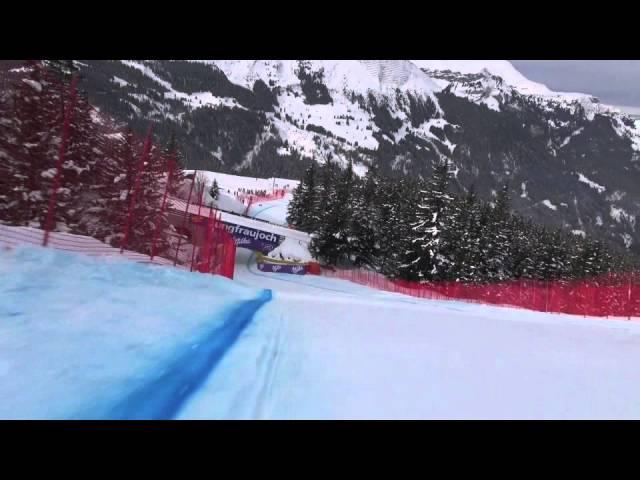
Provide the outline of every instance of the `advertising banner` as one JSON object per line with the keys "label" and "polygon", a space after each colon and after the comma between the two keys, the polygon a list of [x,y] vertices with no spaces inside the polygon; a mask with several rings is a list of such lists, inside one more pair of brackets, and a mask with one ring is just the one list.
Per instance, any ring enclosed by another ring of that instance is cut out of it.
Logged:
{"label": "advertising banner", "polygon": [[283,241],[285,237],[274,233],[259,230],[230,223],[222,222],[227,230],[230,232],[234,239],[237,247],[244,247],[261,253],[266,254],[273,250]]}
{"label": "advertising banner", "polygon": [[263,272],[282,273],[294,274],[301,275],[305,275],[308,269],[306,265],[282,264],[263,263],[258,263],[258,269]]}

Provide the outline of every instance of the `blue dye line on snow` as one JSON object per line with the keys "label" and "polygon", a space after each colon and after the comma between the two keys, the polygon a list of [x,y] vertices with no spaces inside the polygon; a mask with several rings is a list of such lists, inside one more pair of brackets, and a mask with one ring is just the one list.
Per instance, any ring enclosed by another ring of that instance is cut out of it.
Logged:
{"label": "blue dye line on snow", "polygon": [[127,396],[105,416],[109,419],[145,419],[158,420],[174,418],[191,394],[195,392],[215,369],[218,364],[253,318],[255,314],[261,307],[272,299],[272,290],[264,290],[257,298],[243,303],[231,311],[223,325],[213,331],[195,348],[188,351],[179,358],[158,378]]}

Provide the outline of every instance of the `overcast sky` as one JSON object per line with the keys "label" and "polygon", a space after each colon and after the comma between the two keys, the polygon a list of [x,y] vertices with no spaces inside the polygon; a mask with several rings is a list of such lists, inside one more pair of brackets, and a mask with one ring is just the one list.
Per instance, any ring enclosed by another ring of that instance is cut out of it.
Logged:
{"label": "overcast sky", "polygon": [[640,61],[636,60],[511,60],[512,64],[526,77],[531,80],[543,83],[553,90],[578,92],[591,94],[597,97],[604,103],[613,105],[635,107],[640,114]]}

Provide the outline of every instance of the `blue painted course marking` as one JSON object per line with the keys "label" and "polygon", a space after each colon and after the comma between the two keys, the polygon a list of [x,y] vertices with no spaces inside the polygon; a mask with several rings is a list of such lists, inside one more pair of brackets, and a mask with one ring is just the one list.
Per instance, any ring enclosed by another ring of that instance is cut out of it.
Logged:
{"label": "blue painted course marking", "polygon": [[197,345],[185,352],[157,378],[127,396],[105,415],[109,419],[148,419],[157,420],[174,418],[187,400],[204,382],[208,376],[212,373],[260,308],[272,299],[272,290],[265,290],[255,299],[244,302],[230,311],[224,324],[211,332]]}

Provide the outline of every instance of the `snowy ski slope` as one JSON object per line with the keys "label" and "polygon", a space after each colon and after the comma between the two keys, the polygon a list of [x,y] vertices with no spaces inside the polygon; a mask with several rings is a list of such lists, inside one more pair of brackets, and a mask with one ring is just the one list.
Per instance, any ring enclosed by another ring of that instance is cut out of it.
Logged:
{"label": "snowy ski slope", "polygon": [[439,418],[470,419],[547,419],[640,418],[640,373],[634,364],[640,359],[640,323],[596,320],[445,301],[424,301],[376,291],[343,281],[308,276],[295,279],[283,274],[267,274],[257,271],[247,250],[239,254],[236,278],[242,284],[271,288],[275,298],[259,312],[200,392],[189,399],[178,418],[291,419],[424,419]]}
{"label": "snowy ski slope", "polygon": [[182,396],[198,385],[204,374],[209,372],[220,354],[252,317],[251,303],[262,298],[261,290],[247,287],[218,276],[194,274],[178,269],[147,265],[119,258],[93,257],[51,248],[23,245],[8,249],[0,248],[0,400],[0,419],[74,419],[171,418],[182,403]]}
{"label": "snowy ski slope", "polygon": [[428,301],[370,289],[346,281],[322,277],[264,273],[257,270],[252,252],[238,248],[235,281],[124,260],[91,257],[37,247],[0,249],[0,399],[0,418],[359,419],[640,419],[640,322],[615,320],[597,320],[448,301]]}

